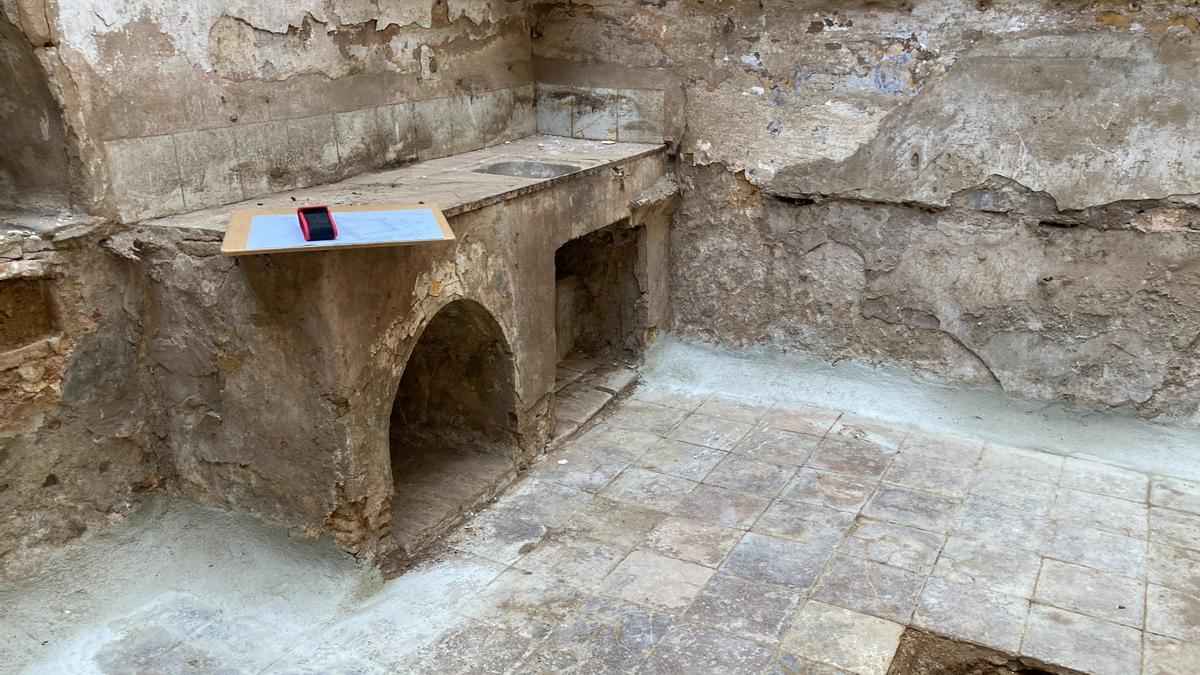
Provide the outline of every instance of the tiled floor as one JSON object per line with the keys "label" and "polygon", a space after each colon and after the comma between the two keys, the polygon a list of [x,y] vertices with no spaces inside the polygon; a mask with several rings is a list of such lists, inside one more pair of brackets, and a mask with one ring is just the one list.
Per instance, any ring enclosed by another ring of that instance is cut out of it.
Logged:
{"label": "tiled floor", "polygon": [[[510,567],[465,605],[473,619],[405,664],[416,670],[446,672],[463,663],[485,672],[820,672],[885,673],[906,625],[1082,671],[1119,674],[1200,672],[1200,486],[1079,459],[898,428],[831,411],[639,390],[608,419],[547,457],[513,493],[483,514],[449,540],[455,550]],[[537,514],[518,507],[536,502]]]}
{"label": "tiled floor", "polygon": [[[51,650],[29,672],[511,673],[886,673],[907,626],[1082,671],[1106,674],[1182,675],[1200,672],[1200,484],[1150,476],[1086,460],[909,430],[838,412],[638,388],[598,425],[561,444],[496,502],[450,533],[436,555],[387,584],[371,583],[318,611],[307,600],[332,590],[330,570],[287,571],[307,584],[284,599],[281,580],[250,583],[254,602],[194,588],[147,592],[116,615],[96,613],[89,630],[52,642],[30,642],[27,653]],[[305,556],[287,554],[283,560],[302,570]],[[264,614],[276,594],[287,603]]]}

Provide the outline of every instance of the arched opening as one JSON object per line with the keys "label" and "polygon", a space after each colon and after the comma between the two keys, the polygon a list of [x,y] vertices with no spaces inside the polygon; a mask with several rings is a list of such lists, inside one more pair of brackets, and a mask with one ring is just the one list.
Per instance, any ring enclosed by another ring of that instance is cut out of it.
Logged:
{"label": "arched opening", "polygon": [[394,545],[408,556],[414,554],[473,509],[490,499],[511,478],[517,456],[514,369],[511,353],[499,327],[487,310],[475,302],[460,300],[445,306],[426,326],[406,365],[393,405],[390,420],[390,456],[394,490],[392,502],[391,534]]}

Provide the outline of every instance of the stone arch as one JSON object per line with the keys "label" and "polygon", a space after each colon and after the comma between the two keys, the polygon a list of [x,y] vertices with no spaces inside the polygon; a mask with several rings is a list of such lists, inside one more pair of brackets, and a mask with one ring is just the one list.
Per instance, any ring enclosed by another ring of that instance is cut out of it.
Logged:
{"label": "stone arch", "polygon": [[514,355],[498,322],[482,304],[460,298],[443,306],[423,327],[406,362],[395,393],[389,418],[389,462],[392,490],[390,528],[391,544],[406,556],[415,554],[464,515],[493,497],[510,480],[518,465],[517,398]]}

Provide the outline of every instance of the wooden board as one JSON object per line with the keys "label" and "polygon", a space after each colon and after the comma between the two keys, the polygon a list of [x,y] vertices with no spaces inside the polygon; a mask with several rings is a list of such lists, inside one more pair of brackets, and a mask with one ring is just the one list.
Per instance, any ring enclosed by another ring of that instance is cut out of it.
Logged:
{"label": "wooden board", "polygon": [[235,211],[231,215],[221,248],[222,255],[230,256],[337,249],[366,248],[405,245],[454,240],[454,235],[438,205],[428,204],[366,204],[360,205],[329,207],[338,230],[338,238],[334,240],[305,242],[300,230],[295,209],[266,209]]}

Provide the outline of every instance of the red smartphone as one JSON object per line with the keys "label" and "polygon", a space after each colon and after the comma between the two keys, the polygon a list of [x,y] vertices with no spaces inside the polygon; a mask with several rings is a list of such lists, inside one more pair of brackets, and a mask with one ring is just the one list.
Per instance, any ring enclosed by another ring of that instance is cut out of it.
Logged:
{"label": "red smartphone", "polygon": [[301,230],[306,241],[325,241],[337,239],[337,229],[328,206],[309,206],[299,208],[297,212]]}

